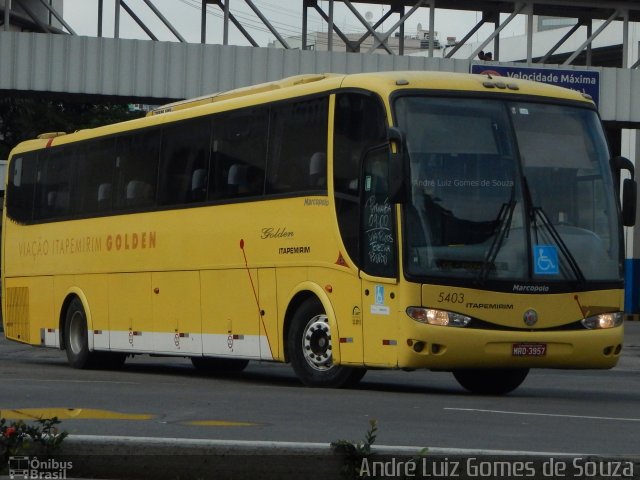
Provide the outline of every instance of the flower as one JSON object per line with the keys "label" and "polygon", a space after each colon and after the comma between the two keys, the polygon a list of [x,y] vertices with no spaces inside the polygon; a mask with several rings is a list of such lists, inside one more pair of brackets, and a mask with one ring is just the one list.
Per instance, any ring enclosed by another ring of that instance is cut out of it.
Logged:
{"label": "flower", "polygon": [[33,424],[28,424],[21,420],[7,424],[7,419],[0,417],[0,470],[1,472],[11,456],[21,455],[44,454],[49,454],[57,448],[67,435],[67,432],[58,433],[56,426],[60,421],[55,417],[50,419],[46,418],[36,419]]}

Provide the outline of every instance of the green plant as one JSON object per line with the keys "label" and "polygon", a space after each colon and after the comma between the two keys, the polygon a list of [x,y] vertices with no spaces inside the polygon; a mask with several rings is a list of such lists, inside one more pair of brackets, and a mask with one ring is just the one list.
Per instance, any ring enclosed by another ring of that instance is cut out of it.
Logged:
{"label": "green plant", "polygon": [[0,418],[0,460],[1,458],[0,470],[4,469],[8,462],[9,457],[18,455],[49,454],[57,448],[68,434],[66,431],[59,432],[56,426],[61,423],[56,416],[49,419],[43,418],[34,420],[35,424],[28,424],[21,420],[15,421],[8,424],[6,418]]}
{"label": "green plant", "polygon": [[364,459],[367,459],[374,454],[371,447],[375,443],[378,428],[376,419],[369,420],[370,427],[365,436],[364,442],[356,442],[345,440],[332,441],[331,446],[335,452],[344,455],[344,463],[341,469],[341,473],[344,478],[351,479],[363,478],[361,475],[361,467]]}

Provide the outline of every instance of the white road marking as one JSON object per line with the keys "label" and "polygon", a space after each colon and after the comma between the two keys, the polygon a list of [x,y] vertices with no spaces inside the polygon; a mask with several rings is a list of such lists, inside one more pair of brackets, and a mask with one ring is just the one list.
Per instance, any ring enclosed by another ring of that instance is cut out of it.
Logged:
{"label": "white road marking", "polygon": [[77,380],[58,378],[60,379],[50,379],[28,378],[16,378],[12,380],[28,383],[41,382],[71,383],[79,383],[118,384],[129,384],[133,385],[138,384],[141,382],[125,381],[114,381],[92,380]]}
{"label": "white road marking", "polygon": [[497,410],[479,409],[463,408],[445,407],[444,410],[473,412],[484,413],[506,414],[511,415],[556,417],[595,420],[607,420],[633,422],[640,422],[640,418],[626,418],[614,417],[592,416],[573,415],[561,414],[530,412],[521,412]]}

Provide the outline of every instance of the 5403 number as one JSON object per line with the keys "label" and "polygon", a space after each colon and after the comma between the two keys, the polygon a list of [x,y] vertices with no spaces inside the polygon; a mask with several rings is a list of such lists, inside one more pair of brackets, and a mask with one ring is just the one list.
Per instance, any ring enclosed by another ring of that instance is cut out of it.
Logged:
{"label": "5403 number", "polygon": [[440,292],[438,296],[438,303],[464,303],[464,293],[452,292]]}

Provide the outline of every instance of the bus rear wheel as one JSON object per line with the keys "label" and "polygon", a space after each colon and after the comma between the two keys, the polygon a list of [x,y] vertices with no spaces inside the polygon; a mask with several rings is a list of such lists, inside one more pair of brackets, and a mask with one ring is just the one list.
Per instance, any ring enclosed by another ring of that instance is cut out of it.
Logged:
{"label": "bus rear wheel", "polygon": [[95,355],[89,350],[86,314],[81,301],[77,297],[72,300],[67,309],[65,317],[64,340],[64,346],[69,364],[73,367],[80,369],[93,367]]}
{"label": "bus rear wheel", "polygon": [[290,361],[297,376],[303,384],[313,387],[332,387],[337,388],[351,386],[359,382],[366,372],[366,368],[358,368],[336,365],[333,361],[333,342],[328,318],[320,302],[316,299],[308,299],[295,312],[289,332],[287,342]]}
{"label": "bus rear wheel", "polygon": [[63,342],[69,364],[74,368],[83,369],[92,368],[119,369],[126,362],[126,354],[117,352],[95,351],[90,351],[88,344],[88,336],[86,315],[81,301],[77,297],[72,300],[67,309],[65,318],[64,337]]}
{"label": "bus rear wheel", "polygon": [[484,395],[501,395],[506,394],[514,390],[521,385],[527,376],[529,371],[527,368],[515,368],[511,369],[462,369],[453,371],[454,376],[460,385],[472,393]]}
{"label": "bus rear wheel", "polygon": [[249,360],[241,359],[231,359],[211,357],[191,357],[191,361],[194,367],[198,370],[211,373],[234,373],[243,371],[249,363]]}

